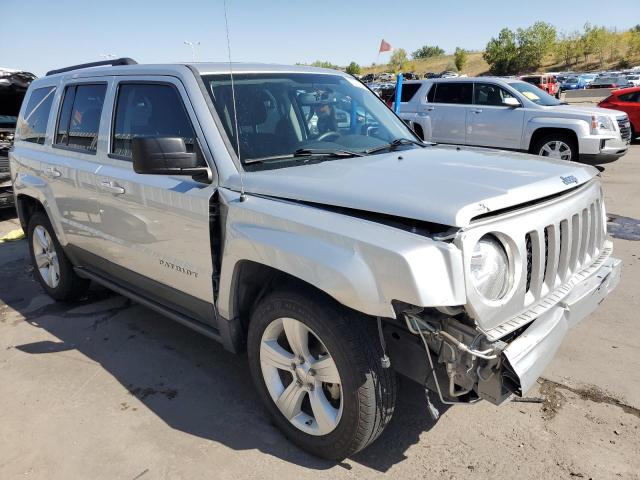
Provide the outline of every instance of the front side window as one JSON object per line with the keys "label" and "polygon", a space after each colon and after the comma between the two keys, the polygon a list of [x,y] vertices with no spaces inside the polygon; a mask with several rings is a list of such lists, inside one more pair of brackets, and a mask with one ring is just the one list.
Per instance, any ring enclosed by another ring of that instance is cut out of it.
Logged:
{"label": "front side window", "polygon": [[474,89],[474,104],[478,105],[495,106],[505,106],[505,98],[515,98],[510,93],[496,85],[484,83],[476,83]]}
{"label": "front side window", "polygon": [[[249,169],[278,168],[300,165],[311,160],[308,150],[364,152],[370,149],[382,146],[396,139],[415,141],[415,137],[398,117],[393,114],[375,94],[355,80],[335,74],[313,73],[251,73],[234,75],[235,104],[237,108],[237,116],[234,110],[234,96],[229,75],[204,75],[203,79],[216,111],[231,145],[243,164]],[[307,155],[300,154],[299,150],[307,150]]]}
{"label": "front side window", "polygon": [[130,158],[132,154],[132,140],[137,137],[179,137],[183,139],[188,152],[193,152],[195,140],[195,133],[179,93],[174,86],[167,84],[124,83],[119,85],[116,107],[111,152],[116,155]]}
{"label": "front side window", "polygon": [[450,83],[438,83],[435,94],[434,103],[460,104],[472,104],[472,95],[473,87],[472,83],[460,82],[452,82]]}
{"label": "front side window", "polygon": [[545,106],[553,106],[560,105],[561,102],[541,89],[524,81],[515,81],[509,82],[509,86],[516,90],[529,100],[538,105]]}
{"label": "front side window", "polygon": [[17,127],[17,134],[20,139],[33,143],[44,144],[47,125],[55,91],[55,87],[38,88],[32,92],[24,113],[24,118],[19,119]]}
{"label": "front side window", "polygon": [[96,152],[99,126],[107,85],[103,84],[81,84],[66,87],[57,127],[55,145],[66,146],[92,153]]}

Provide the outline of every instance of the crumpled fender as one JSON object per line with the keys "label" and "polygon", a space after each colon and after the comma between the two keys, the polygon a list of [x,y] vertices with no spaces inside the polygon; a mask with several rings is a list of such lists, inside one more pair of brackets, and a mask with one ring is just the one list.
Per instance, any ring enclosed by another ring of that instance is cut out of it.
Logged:
{"label": "crumpled fender", "polygon": [[385,225],[288,201],[249,195],[241,203],[236,192],[220,189],[220,198],[226,212],[218,307],[220,314],[227,319],[230,315],[234,273],[237,266],[244,260],[254,261],[286,273],[315,286],[346,306],[369,315],[388,317],[396,317],[391,301],[396,300],[420,306],[443,306],[461,305],[465,303],[464,278],[461,253],[455,246]]}

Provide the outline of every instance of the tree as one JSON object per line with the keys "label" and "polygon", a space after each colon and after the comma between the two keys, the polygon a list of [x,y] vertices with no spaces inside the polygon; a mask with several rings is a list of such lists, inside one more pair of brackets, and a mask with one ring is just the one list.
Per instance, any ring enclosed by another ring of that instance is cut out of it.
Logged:
{"label": "tree", "polygon": [[339,69],[340,68],[336,65],[335,65],[328,61],[323,61],[315,60],[311,65],[311,66],[323,68],[335,69]]}
{"label": "tree", "polygon": [[468,52],[460,47],[456,47],[456,48],[454,55],[454,59],[456,68],[460,73],[468,61]]}
{"label": "tree", "polygon": [[495,75],[506,75],[514,73],[517,68],[518,47],[516,43],[516,37],[514,32],[507,28],[503,28],[500,32],[497,38],[491,38],[486,47],[483,57],[490,66],[490,72]]}
{"label": "tree", "polygon": [[408,60],[407,55],[404,49],[400,48],[393,51],[389,62],[389,66],[391,67],[394,72],[398,72],[402,71],[407,68]]}
{"label": "tree", "polygon": [[347,67],[346,69],[346,73],[353,75],[357,75],[361,73],[361,68],[357,63],[352,61]]}
{"label": "tree", "polygon": [[570,34],[562,33],[556,43],[556,61],[559,63],[563,63],[565,67],[569,67],[573,63],[577,63],[581,54],[580,41],[580,35],[577,31]]}
{"label": "tree", "polygon": [[525,29],[518,28],[517,33],[518,55],[518,72],[536,70],[541,66],[543,58],[552,50],[556,42],[556,29],[550,24],[540,21]]}
{"label": "tree", "polygon": [[425,45],[412,53],[412,57],[415,59],[422,59],[440,56],[444,55],[445,51],[438,46],[431,46]]}

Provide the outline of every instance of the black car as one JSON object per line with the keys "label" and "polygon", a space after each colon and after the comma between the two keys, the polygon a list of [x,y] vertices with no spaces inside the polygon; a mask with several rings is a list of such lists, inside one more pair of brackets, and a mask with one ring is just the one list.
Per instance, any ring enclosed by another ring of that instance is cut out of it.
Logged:
{"label": "black car", "polygon": [[13,195],[9,167],[8,153],[13,143],[17,119],[22,102],[27,89],[31,82],[36,78],[33,74],[26,72],[0,70],[0,208],[13,207]]}
{"label": "black car", "polygon": [[628,87],[633,86],[626,77],[622,76],[601,76],[603,77],[598,77],[588,84],[587,88],[591,89],[598,88],[624,88]]}

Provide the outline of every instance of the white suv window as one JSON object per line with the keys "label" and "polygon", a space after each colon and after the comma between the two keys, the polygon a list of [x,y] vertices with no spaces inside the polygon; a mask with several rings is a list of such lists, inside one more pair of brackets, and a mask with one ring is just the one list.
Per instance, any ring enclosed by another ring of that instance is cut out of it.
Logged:
{"label": "white suv window", "polygon": [[19,138],[25,141],[34,143],[43,144],[45,139],[48,120],[54,96],[55,87],[47,87],[34,90],[31,94],[23,117],[18,121],[17,130],[17,134]]}
{"label": "white suv window", "polygon": [[515,98],[512,94],[497,85],[486,83],[476,83],[474,87],[474,104],[478,105],[495,106],[503,106],[505,98]]}
{"label": "white suv window", "polygon": [[66,87],[56,132],[55,145],[69,147],[90,153],[95,153],[96,149],[100,119],[106,92],[107,84],[80,84]]}

